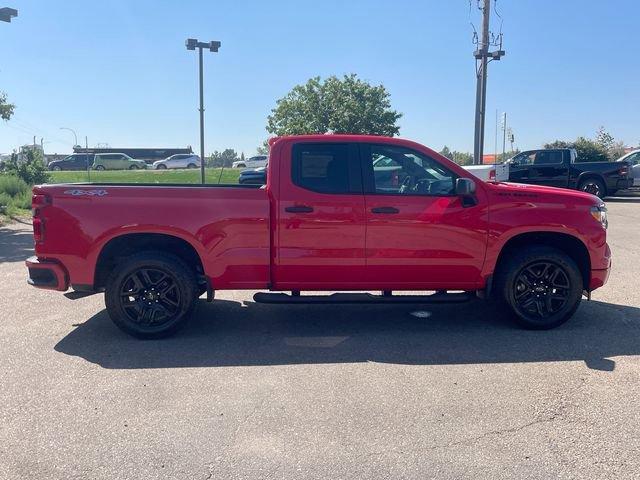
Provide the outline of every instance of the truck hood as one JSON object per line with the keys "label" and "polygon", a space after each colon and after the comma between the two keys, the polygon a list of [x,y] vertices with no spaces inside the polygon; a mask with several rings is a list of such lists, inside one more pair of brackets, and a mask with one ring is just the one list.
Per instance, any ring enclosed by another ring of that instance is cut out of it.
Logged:
{"label": "truck hood", "polygon": [[532,198],[536,196],[548,198],[554,197],[566,199],[570,198],[581,203],[597,205],[603,201],[594,195],[580,191],[554,187],[536,185],[505,182],[490,182],[486,184],[497,194],[507,194],[517,196],[523,196]]}

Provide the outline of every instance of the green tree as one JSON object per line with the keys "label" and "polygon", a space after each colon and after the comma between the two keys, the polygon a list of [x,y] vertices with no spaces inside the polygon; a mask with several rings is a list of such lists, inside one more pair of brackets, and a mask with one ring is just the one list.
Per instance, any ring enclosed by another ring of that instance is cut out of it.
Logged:
{"label": "green tree", "polygon": [[269,151],[268,141],[266,139],[261,146],[260,144],[256,149],[257,154],[260,155],[268,155]]}
{"label": "green tree", "polygon": [[472,154],[467,152],[462,152],[454,151],[450,153],[452,154],[452,160],[456,163],[463,166],[468,165],[472,165],[473,163],[473,156]]}
{"label": "green tree", "polygon": [[577,162],[604,162],[609,161],[608,153],[602,145],[596,141],[588,139],[584,137],[579,137],[573,142],[558,140],[544,145],[544,148],[575,148],[577,153]]}
{"label": "green tree", "polygon": [[14,113],[15,105],[10,103],[8,103],[6,93],[0,91],[0,116],[3,120],[8,121]]}
{"label": "green tree", "polygon": [[441,151],[439,153],[445,157],[451,160],[453,160],[453,155],[449,148],[445,145]]}
{"label": "green tree", "polygon": [[238,155],[234,149],[227,148],[221,152],[215,150],[211,155],[209,161],[211,167],[231,167],[233,162],[238,161]]}
{"label": "green tree", "polygon": [[596,143],[600,145],[605,151],[609,152],[614,144],[614,137],[610,133],[605,130],[604,126],[601,126],[596,133]]}
{"label": "green tree", "polygon": [[356,73],[339,78],[334,75],[322,81],[320,77],[311,78],[306,84],[295,86],[287,95],[276,102],[276,106],[268,117],[267,132],[276,135],[340,133],[371,134],[393,136],[399,133],[397,122],[402,115],[391,108],[390,95],[383,85],[373,86],[358,78]]}
{"label": "green tree", "polygon": [[7,163],[5,171],[10,174],[15,175],[20,178],[25,182],[30,185],[45,183],[49,180],[49,174],[42,155],[41,151],[34,149],[28,149],[25,153],[24,158],[19,160],[17,154],[13,153]]}

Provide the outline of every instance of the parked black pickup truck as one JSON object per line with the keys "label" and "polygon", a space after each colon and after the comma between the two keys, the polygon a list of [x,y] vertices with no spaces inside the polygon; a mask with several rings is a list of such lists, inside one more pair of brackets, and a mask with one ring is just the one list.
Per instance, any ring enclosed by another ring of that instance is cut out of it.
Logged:
{"label": "parked black pickup truck", "polygon": [[633,183],[633,178],[629,176],[630,167],[629,163],[624,161],[612,162],[580,162],[574,149],[543,149],[525,151],[516,155],[509,160],[509,181],[581,190],[596,195],[601,198],[614,194],[617,190],[629,188]]}

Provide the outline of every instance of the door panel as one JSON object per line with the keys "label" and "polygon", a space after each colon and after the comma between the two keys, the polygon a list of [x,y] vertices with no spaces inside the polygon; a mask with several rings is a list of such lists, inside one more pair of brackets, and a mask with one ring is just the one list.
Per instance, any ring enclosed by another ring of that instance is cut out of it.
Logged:
{"label": "door panel", "polygon": [[[476,193],[474,206],[463,206],[462,198],[453,194],[456,175],[425,154],[397,147],[371,145],[362,147],[367,229],[366,236],[366,287],[373,289],[473,289],[478,287],[486,249],[488,216],[486,199],[481,189]],[[385,158],[393,160],[402,167],[391,180],[382,180],[384,176],[375,174],[376,166],[386,163]]]}
{"label": "door panel", "polygon": [[530,168],[529,182],[540,185],[559,187],[567,187],[569,174],[568,164],[563,161],[563,151],[545,150],[536,152],[533,164]]}
{"label": "door panel", "polygon": [[273,288],[282,290],[297,289],[360,289],[364,274],[365,213],[357,145],[328,143],[312,144],[301,144],[293,145],[292,158],[281,158],[279,176],[293,181],[282,182],[277,209],[277,246],[273,272]]}

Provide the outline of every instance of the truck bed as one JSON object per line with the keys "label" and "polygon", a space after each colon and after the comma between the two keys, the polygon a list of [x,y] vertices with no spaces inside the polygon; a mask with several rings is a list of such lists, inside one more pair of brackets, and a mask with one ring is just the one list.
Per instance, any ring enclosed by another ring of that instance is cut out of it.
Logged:
{"label": "truck bed", "polygon": [[266,190],[258,185],[118,184],[83,183],[36,186],[33,193],[48,195],[52,204],[46,210],[44,221],[44,241],[36,244],[36,255],[46,259],[48,254],[53,254],[68,267],[71,285],[93,285],[98,254],[112,238],[124,234],[136,235],[142,232],[171,236],[188,242],[202,258],[204,274],[219,288],[264,288],[269,282],[270,237],[269,228],[269,203]]}

